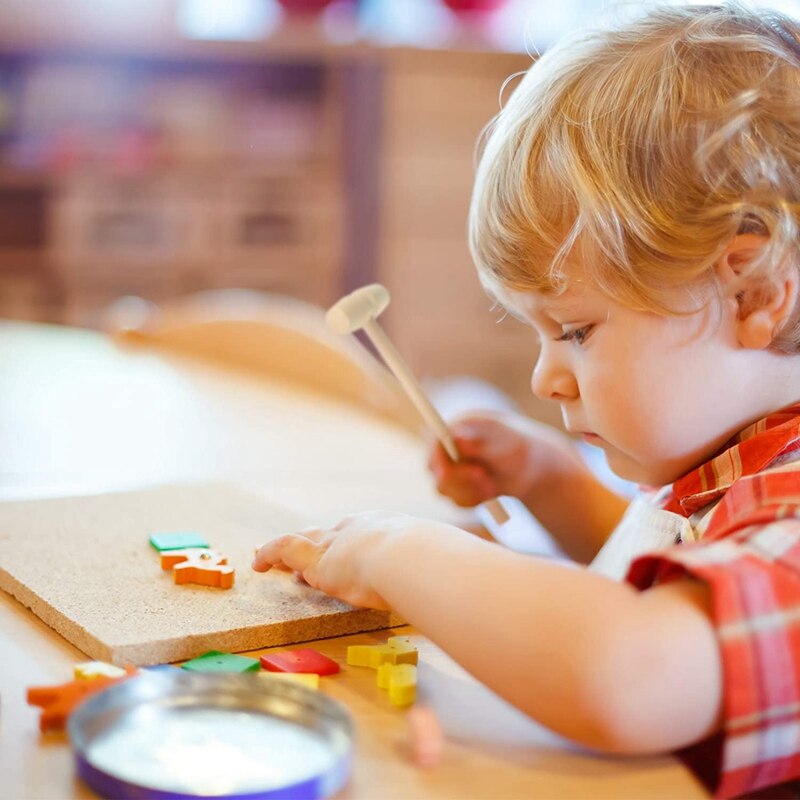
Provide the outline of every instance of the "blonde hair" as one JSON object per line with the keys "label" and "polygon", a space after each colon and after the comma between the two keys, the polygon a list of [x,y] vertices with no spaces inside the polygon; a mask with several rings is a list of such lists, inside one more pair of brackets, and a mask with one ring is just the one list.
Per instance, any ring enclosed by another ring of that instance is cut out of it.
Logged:
{"label": "blonde hair", "polygon": [[[756,12],[731,4],[720,7],[663,7],[614,30],[589,32],[548,52],[530,68],[490,128],[477,174],[470,213],[470,246],[483,283],[491,293],[502,294],[502,290],[560,292],[567,286],[563,260],[577,251],[585,274],[598,288],[631,307],[673,314],[662,296],[665,289],[712,280],[714,264],[737,232],[758,232],[770,236],[766,252],[752,266],[752,279],[766,287],[787,270],[798,268],[800,212],[800,27],[789,18],[772,12]],[[800,320],[792,318],[773,345],[788,352],[800,351]]]}

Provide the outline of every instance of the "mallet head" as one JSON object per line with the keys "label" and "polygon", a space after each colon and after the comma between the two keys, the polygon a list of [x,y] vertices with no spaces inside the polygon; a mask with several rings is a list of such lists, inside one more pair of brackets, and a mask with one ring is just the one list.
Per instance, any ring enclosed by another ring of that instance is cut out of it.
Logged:
{"label": "mallet head", "polygon": [[326,315],[326,320],[330,328],[341,334],[351,333],[361,329],[368,323],[378,317],[388,306],[390,299],[388,290],[380,284],[375,283],[362,287],[343,297],[329,309]]}

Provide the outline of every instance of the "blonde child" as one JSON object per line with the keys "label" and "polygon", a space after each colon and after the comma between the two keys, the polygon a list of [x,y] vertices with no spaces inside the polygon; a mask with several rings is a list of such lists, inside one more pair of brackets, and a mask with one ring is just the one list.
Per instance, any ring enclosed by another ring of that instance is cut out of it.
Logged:
{"label": "blonde child", "polygon": [[442,523],[385,513],[354,514],[329,530],[314,529],[282,537],[260,548],[253,569],[295,569],[313,586],[356,605],[396,610],[495,691],[558,733],[605,752],[631,754],[679,751],[719,796],[732,796],[800,778],[800,204],[800,28],[786,17],[727,7],[662,8],[612,31],[594,32],[549,52],[531,67],[492,127],[478,170],[470,218],[470,241],[481,279],[492,296],[531,327],[541,346],[531,382],[535,395],[560,403],[566,430],[601,448],[615,473],[648,488],[630,505],[600,484],[582,463],[570,437],[528,420],[478,414],[453,425],[465,463],[452,464],[438,448],[429,461],[441,491],[466,506],[503,492],[520,497],[585,569],[511,552]]}

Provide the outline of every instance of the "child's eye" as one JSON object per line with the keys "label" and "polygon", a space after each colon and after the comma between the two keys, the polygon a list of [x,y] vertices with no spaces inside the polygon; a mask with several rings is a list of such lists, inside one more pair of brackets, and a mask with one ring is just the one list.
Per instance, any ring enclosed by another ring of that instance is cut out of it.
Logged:
{"label": "child's eye", "polygon": [[574,341],[580,344],[584,343],[594,326],[591,324],[579,328],[567,331],[557,338],[557,341]]}

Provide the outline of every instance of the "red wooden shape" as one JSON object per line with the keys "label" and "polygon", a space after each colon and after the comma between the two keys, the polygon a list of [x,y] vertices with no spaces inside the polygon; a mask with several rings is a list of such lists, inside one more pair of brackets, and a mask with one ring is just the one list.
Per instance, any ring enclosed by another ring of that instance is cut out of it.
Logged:
{"label": "red wooden shape", "polygon": [[261,664],[264,669],[273,672],[298,673],[313,673],[321,676],[335,674],[341,670],[338,663],[317,651],[312,649],[297,649],[299,650],[283,651],[265,655],[260,658]]}
{"label": "red wooden shape", "polygon": [[40,730],[44,732],[63,730],[70,714],[84,699],[114,684],[126,680],[137,672],[134,668],[128,668],[125,676],[116,678],[100,677],[92,680],[78,679],[60,685],[41,687],[30,687],[27,691],[27,703],[42,708],[39,723]]}

